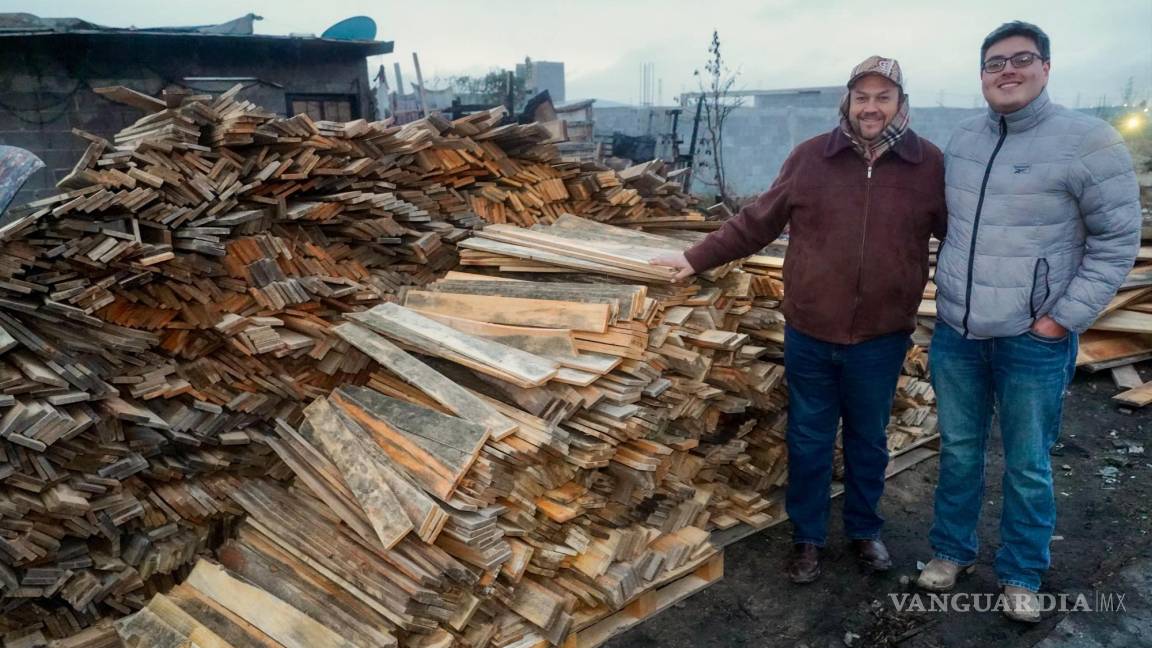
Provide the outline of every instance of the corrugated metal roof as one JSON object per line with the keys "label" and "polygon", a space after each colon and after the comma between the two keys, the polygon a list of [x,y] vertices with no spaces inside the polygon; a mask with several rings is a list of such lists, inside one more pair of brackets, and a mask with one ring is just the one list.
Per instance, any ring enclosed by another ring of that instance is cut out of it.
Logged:
{"label": "corrugated metal roof", "polygon": [[263,18],[252,13],[224,23],[211,25],[172,27],[121,28],[101,26],[78,18],[44,18],[26,13],[0,13],[0,37],[47,37],[61,35],[84,35],[99,36],[104,35],[127,36],[215,38],[232,38],[263,42],[286,43],[292,42],[326,44],[338,47],[355,47],[366,55],[385,54],[393,52],[393,42],[370,40],[344,40],[320,38],[310,35],[274,35],[254,34],[253,23]]}

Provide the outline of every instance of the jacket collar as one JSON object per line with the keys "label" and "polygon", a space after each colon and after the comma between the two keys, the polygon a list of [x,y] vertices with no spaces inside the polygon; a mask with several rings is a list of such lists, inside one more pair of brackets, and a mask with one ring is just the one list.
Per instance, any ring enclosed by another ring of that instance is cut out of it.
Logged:
{"label": "jacket collar", "polygon": [[[897,142],[890,151],[912,164],[920,164],[923,160],[923,147],[919,137],[915,132],[909,129]],[[853,150],[852,140],[843,132],[842,127],[838,126],[833,129],[827,142],[823,153],[825,157],[832,157],[847,149]]]}
{"label": "jacket collar", "polygon": [[1034,100],[1019,110],[1007,114],[998,113],[989,107],[987,115],[993,129],[998,129],[1001,117],[1003,117],[1010,132],[1019,132],[1031,129],[1048,117],[1055,108],[1051,101],[1045,88]]}

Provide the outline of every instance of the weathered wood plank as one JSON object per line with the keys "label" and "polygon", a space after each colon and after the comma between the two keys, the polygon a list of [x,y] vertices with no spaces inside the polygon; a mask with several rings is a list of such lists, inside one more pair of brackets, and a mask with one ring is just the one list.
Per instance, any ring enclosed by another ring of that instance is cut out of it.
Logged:
{"label": "weathered wood plank", "polygon": [[384,452],[440,499],[448,500],[462,477],[475,461],[488,435],[487,428],[477,424],[385,396],[369,389],[353,386],[345,386],[336,390],[331,397],[336,405],[371,433]]}
{"label": "weathered wood plank", "polygon": [[610,305],[604,304],[593,304],[489,295],[472,295],[419,291],[407,291],[403,304],[409,308],[452,316],[499,324],[597,332],[604,332],[612,321]]}
{"label": "weathered wood plank", "polygon": [[287,648],[313,648],[317,646],[330,646],[334,648],[358,648],[356,644],[349,641],[269,593],[234,578],[218,565],[200,561],[188,577],[185,583],[213,599]]}
{"label": "weathered wood plank", "polygon": [[494,439],[499,440],[515,432],[517,428],[515,424],[457,384],[369,329],[352,322],[346,322],[333,328],[333,332],[408,383],[417,388],[455,414],[460,417],[488,427]]}
{"label": "weathered wood plank", "polygon": [[388,484],[380,475],[378,464],[383,462],[384,458],[378,455],[379,449],[367,439],[360,438],[342,424],[327,401],[318,398],[303,411],[312,428],[312,437],[341,472],[344,480],[367,517],[383,547],[390,550],[413,529],[413,525]]}

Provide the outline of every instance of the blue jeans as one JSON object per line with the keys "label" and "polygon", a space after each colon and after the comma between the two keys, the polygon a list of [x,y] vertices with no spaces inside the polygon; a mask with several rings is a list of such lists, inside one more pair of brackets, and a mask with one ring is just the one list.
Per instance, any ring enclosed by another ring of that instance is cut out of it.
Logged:
{"label": "blue jeans", "polygon": [[1036,592],[1050,563],[1049,546],[1056,519],[1050,452],[1059,435],[1063,396],[1075,370],[1078,342],[1075,333],[1058,340],[1041,337],[1029,332],[1019,336],[978,340],[967,339],[944,322],[937,322],[928,360],[936,396],[942,443],[933,525],[929,536],[936,558],[966,566],[976,561],[978,550],[977,526],[984,497],[985,455],[994,412],[998,415],[1004,452],[1003,507],[1000,526],[1001,546],[995,558],[995,569],[1001,586],[1013,585]]}
{"label": "blue jeans", "polygon": [[835,444],[838,423],[843,419],[843,444],[845,463],[845,497],[843,510],[845,533],[851,539],[877,539],[884,521],[876,510],[883,491],[888,457],[886,430],[899,375],[909,344],[909,334],[897,333],[850,345],[826,343],[786,326],[784,351],[785,371],[789,393],[787,441],[788,451],[788,485],[786,493],[786,510],[792,522],[794,542],[823,546],[826,540]]}

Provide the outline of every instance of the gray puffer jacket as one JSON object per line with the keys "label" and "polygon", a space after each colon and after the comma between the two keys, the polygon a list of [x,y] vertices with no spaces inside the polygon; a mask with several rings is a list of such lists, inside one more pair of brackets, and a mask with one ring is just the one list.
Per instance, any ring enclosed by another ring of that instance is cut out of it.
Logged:
{"label": "gray puffer jacket", "polygon": [[992,112],[960,122],[945,152],[946,194],[949,216],[947,236],[940,252],[936,274],[938,316],[968,338],[1006,337],[1024,334],[1035,320],[1046,313],[1066,328],[1079,333],[1087,329],[1107,305],[1133,265],[1140,243],[1139,193],[1130,155],[1119,134],[1106,122],[1050,103],[1046,90],[1024,109],[1005,115]]}

